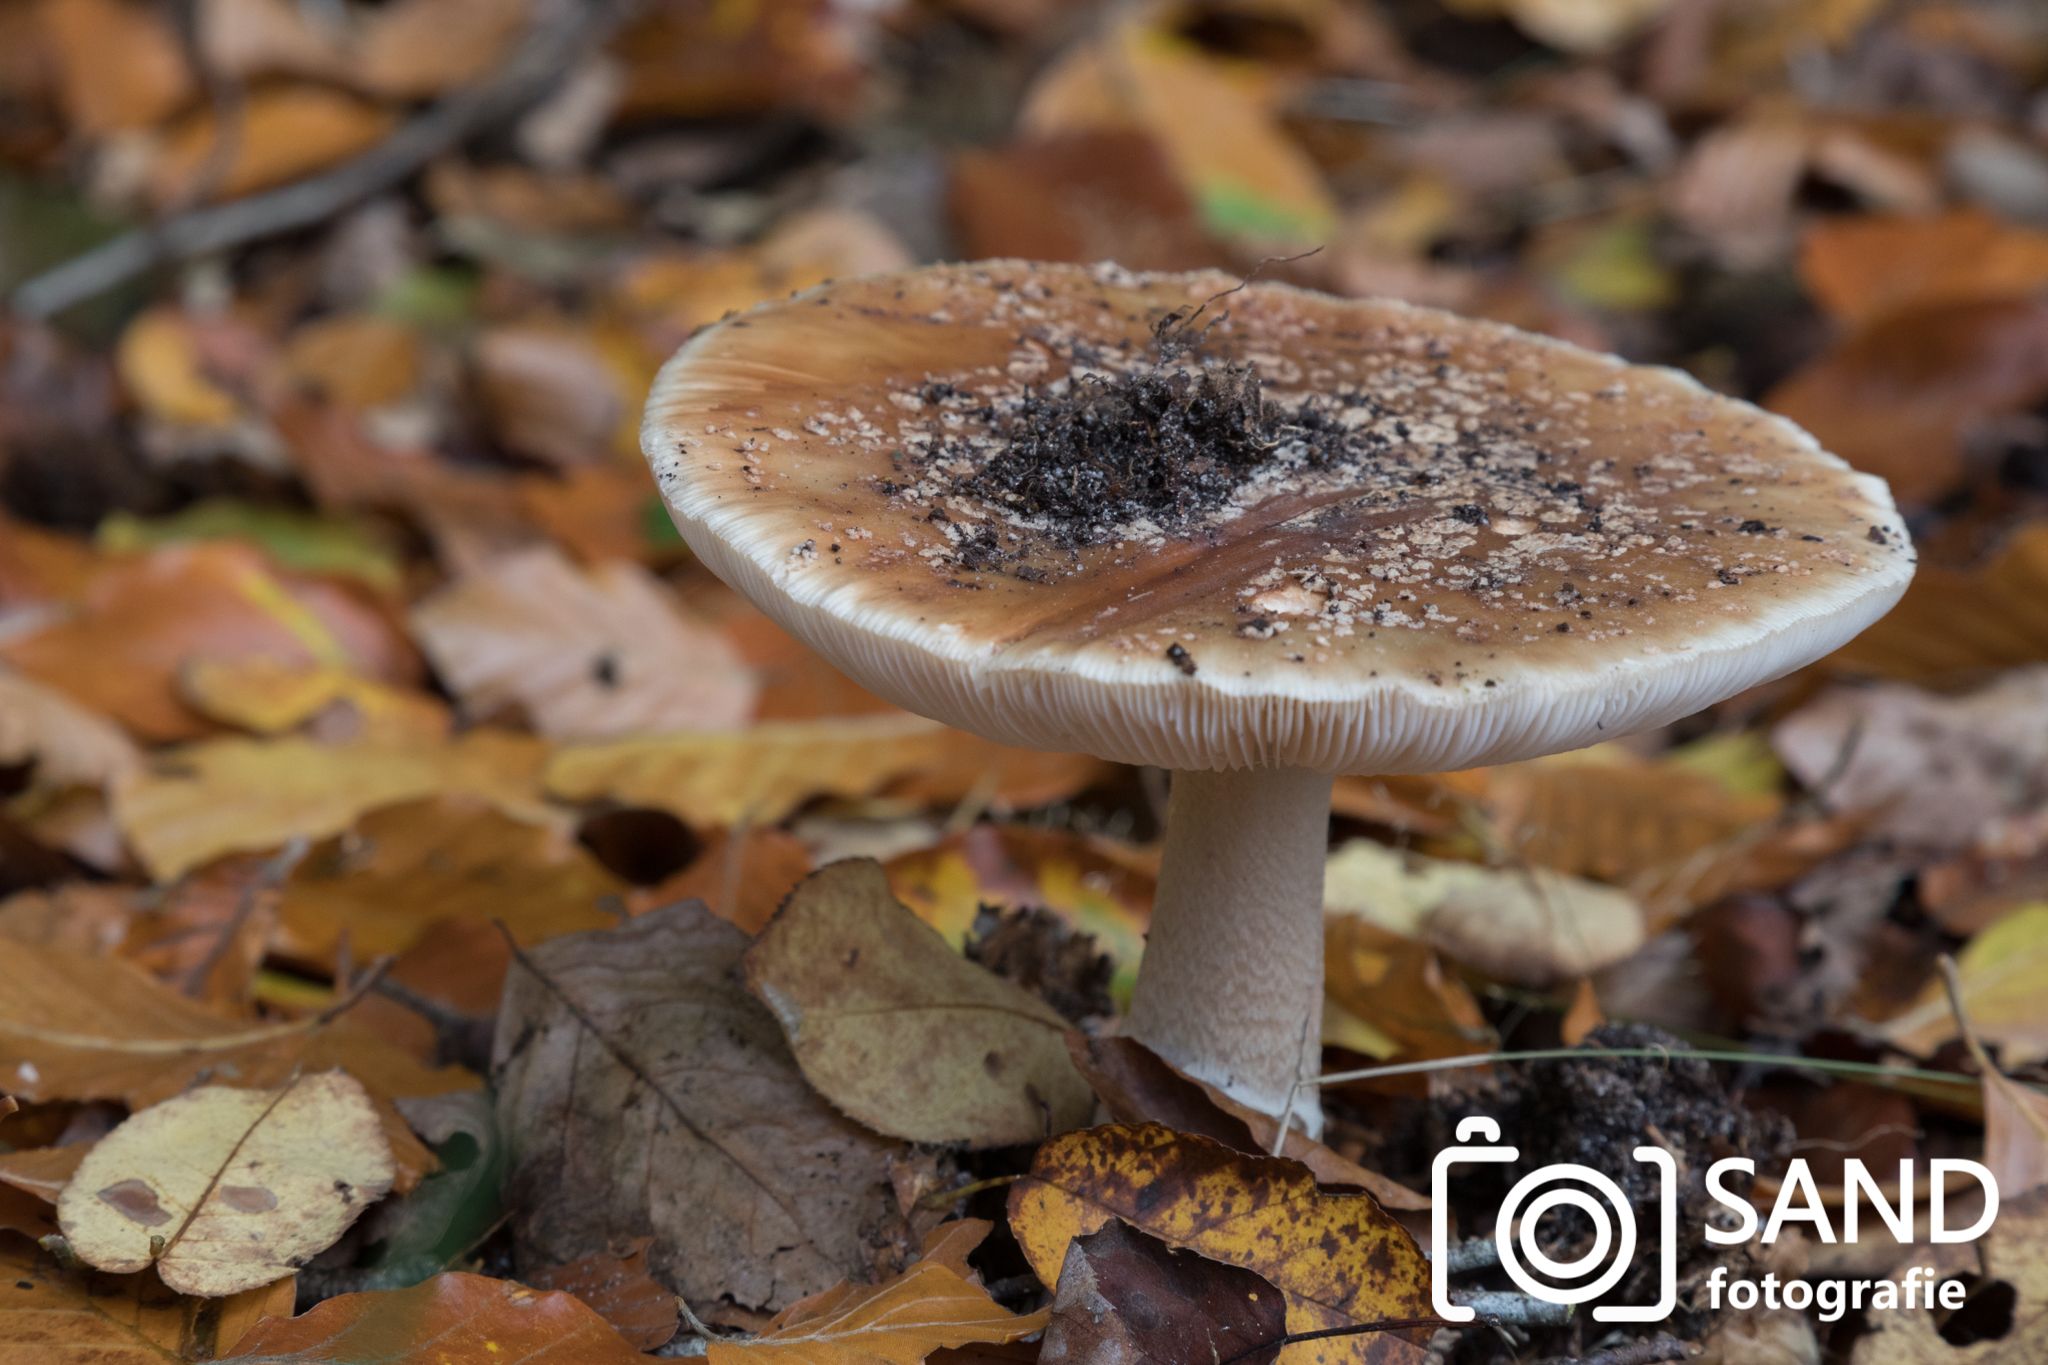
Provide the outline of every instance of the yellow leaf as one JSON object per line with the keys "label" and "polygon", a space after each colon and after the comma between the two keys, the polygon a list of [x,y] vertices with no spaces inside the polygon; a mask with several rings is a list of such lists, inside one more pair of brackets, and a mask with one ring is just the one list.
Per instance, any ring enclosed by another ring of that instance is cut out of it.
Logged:
{"label": "yellow leaf", "polygon": [[1171,164],[1212,230],[1230,236],[1280,244],[1322,242],[1335,226],[1335,208],[1313,160],[1288,135],[1267,103],[1231,78],[1220,63],[1188,45],[1134,24],[1124,24],[1096,43],[1077,48],[1042,77],[1028,97],[1019,121],[1021,131],[1041,136],[1090,131],[1138,129],[1159,139]]}
{"label": "yellow leaf", "polygon": [[848,1286],[806,1303],[811,1309],[746,1342],[714,1339],[709,1346],[709,1365],[918,1365],[939,1348],[1014,1341],[1044,1328],[1048,1312],[1016,1316],[996,1304],[985,1290],[936,1260],[923,1260],[893,1279],[872,1288]]}
{"label": "yellow leaf", "polygon": [[[172,127],[149,179],[150,198],[161,208],[196,194],[209,198],[228,198],[296,180],[344,160],[377,144],[392,128],[397,116],[391,111],[331,88],[307,82],[256,90],[245,98],[231,128],[210,109],[197,109]],[[227,149],[223,165],[215,160],[221,148]]]}
{"label": "yellow leaf", "polygon": [[405,952],[436,924],[454,920],[503,924],[522,945],[562,934],[606,927],[620,918],[602,903],[626,888],[562,831],[514,820],[473,800],[445,799],[406,803],[367,813],[346,835],[312,850],[286,885],[280,909],[281,952],[324,962],[346,941],[359,959]]}
{"label": "yellow leaf", "polygon": [[187,703],[206,717],[264,736],[277,736],[315,722],[323,735],[376,744],[434,744],[446,739],[453,721],[445,706],[427,694],[393,687],[329,664],[291,663],[260,656],[240,659],[196,659],[179,675],[180,694]]}
{"label": "yellow leaf", "polygon": [[1325,919],[1325,1004],[1323,1041],[1381,1059],[1399,1055],[1421,1060],[1490,1050],[1497,1042],[1470,990],[1445,968],[1437,953],[1426,944],[1387,931],[1356,916],[1339,914]]}
{"label": "yellow leaf", "polygon": [[443,744],[396,746],[373,744],[328,746],[297,738],[266,741],[236,738],[205,741],[159,753],[148,767],[117,783],[113,810],[126,838],[155,880],[166,881],[225,853],[277,848],[296,836],[319,838],[342,832],[364,811],[433,795],[470,793],[518,817],[543,822],[555,818],[539,802],[537,784],[546,751],[540,741],[504,732],[480,729]]}
{"label": "yellow leaf", "polygon": [[[2001,1060],[2007,1068],[2018,1068],[2048,1056],[2048,910],[2048,904],[2036,904],[2011,912],[1993,923],[1966,946],[1957,958],[1964,1009],[1980,1037],[2001,1048]],[[1925,1053],[1958,1036],[1957,1024],[1943,985],[1935,981],[1912,1007],[1884,1025],[1883,1037],[1909,1052]]]}
{"label": "yellow leaf", "polygon": [[139,315],[122,334],[114,359],[121,379],[145,411],[162,420],[180,425],[219,426],[233,421],[240,408],[235,398],[206,375],[194,337],[181,314],[170,308],[154,308]]}
{"label": "yellow leaf", "polygon": [[1014,751],[912,715],[886,715],[818,721],[768,723],[734,734],[685,734],[567,746],[557,751],[545,770],[549,793],[572,802],[604,799],[668,810],[690,823],[725,826],[778,821],[813,797],[864,797],[901,778],[966,793],[982,785],[994,796],[1034,805],[1080,788],[1099,767],[1092,759]]}
{"label": "yellow leaf", "polygon": [[390,1191],[397,1172],[375,1108],[361,1084],[339,1071],[297,1077],[276,1091],[203,1086],[131,1116],[97,1144],[80,1165],[58,1202],[58,1219],[72,1250],[86,1263],[107,1271],[132,1272],[154,1267],[168,1288],[204,1297],[225,1297],[277,1281],[335,1242],[367,1207]]}
{"label": "yellow leaf", "polygon": [[[1171,1245],[1263,1275],[1286,1296],[1288,1333],[1429,1315],[1429,1268],[1421,1250],[1398,1222],[1367,1194],[1331,1194],[1319,1189],[1307,1168],[1292,1160],[1246,1155],[1215,1142],[1149,1124],[1095,1128],[1055,1138],[1039,1148],[1029,1175],[1011,1190],[1010,1227],[1041,1282],[1056,1283],[1070,1243],[1117,1218]],[[1423,1348],[1391,1335],[1371,1334],[1292,1347],[1280,1356],[1281,1365],[1420,1362]]]}
{"label": "yellow leaf", "polygon": [[33,1357],[10,1350],[7,1358],[25,1365],[143,1365],[160,1360],[168,1365],[213,1358],[233,1348],[260,1319],[291,1314],[296,1283],[290,1278],[222,1300],[205,1300],[177,1294],[164,1287],[153,1274],[114,1277],[78,1269],[67,1270],[33,1244],[14,1238],[0,1238],[0,1343],[32,1344]]}

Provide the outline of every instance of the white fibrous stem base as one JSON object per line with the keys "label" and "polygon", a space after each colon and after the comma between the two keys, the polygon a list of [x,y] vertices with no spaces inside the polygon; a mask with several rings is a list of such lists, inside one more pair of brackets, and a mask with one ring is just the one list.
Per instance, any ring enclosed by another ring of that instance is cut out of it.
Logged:
{"label": "white fibrous stem base", "polygon": [[1332,777],[1299,769],[1177,772],[1172,783],[1162,867],[1149,934],[1126,1030],[1181,1070],[1272,1116],[1287,1113],[1312,1135],[1320,1134],[1322,1115],[1315,1091],[1302,1085],[1319,1062],[1323,987],[1323,891]]}

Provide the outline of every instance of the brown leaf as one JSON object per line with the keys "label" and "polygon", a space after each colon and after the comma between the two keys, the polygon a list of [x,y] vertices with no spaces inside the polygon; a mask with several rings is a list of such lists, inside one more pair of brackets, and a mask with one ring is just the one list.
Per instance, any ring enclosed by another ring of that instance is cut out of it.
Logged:
{"label": "brown leaf", "polygon": [[212,1359],[236,1346],[259,1321],[290,1314],[296,1289],[292,1277],[221,1301],[182,1296],[166,1288],[153,1273],[121,1276],[60,1268],[49,1254],[11,1237],[0,1236],[0,1337],[21,1360],[36,1365],[96,1365],[109,1361],[179,1365],[187,1361]]}
{"label": "brown leaf", "polygon": [[295,1318],[263,1321],[221,1359],[254,1361],[264,1365],[356,1365],[373,1360],[405,1361],[427,1350],[450,1361],[540,1360],[550,1356],[577,1365],[644,1365],[645,1357],[580,1300],[566,1293],[539,1293],[513,1282],[450,1272],[404,1290],[338,1295]]}
{"label": "brown leaf", "polygon": [[[1368,1195],[1323,1193],[1303,1165],[1282,1159],[1248,1156],[1199,1137],[1179,1135],[1156,1125],[1089,1129],[1057,1138],[1038,1149],[1029,1177],[1012,1188],[1009,1203],[1010,1227],[1040,1280],[1056,1283],[1071,1244],[1117,1218],[1173,1246],[1259,1273],[1286,1297],[1289,1332],[1429,1316],[1429,1266],[1407,1232]],[[1420,1362],[1424,1350],[1402,1337],[1373,1334],[1320,1343],[1323,1359],[1330,1362]]]}
{"label": "brown leaf", "polygon": [[345,93],[311,84],[296,84],[251,92],[231,122],[223,122],[209,109],[196,110],[172,127],[148,180],[149,197],[159,208],[172,207],[193,197],[230,198],[293,181],[327,168],[380,143],[397,123],[393,112]]}
{"label": "brown leaf", "polygon": [[472,798],[442,798],[392,806],[368,813],[343,836],[323,842],[300,863],[285,888],[280,915],[281,953],[328,963],[344,941],[359,960],[406,952],[436,923],[459,920],[502,924],[522,945],[617,922],[603,902],[625,888],[561,830],[514,820]]}
{"label": "brown leaf", "polygon": [[[511,1157],[506,1195],[523,1255],[555,1264],[591,1254],[621,1236],[653,1235],[652,1272],[695,1306],[727,1298],[749,1308],[784,1304],[865,1271],[873,1254],[864,1230],[890,1237],[898,1219],[885,1163],[893,1147],[839,1116],[805,1084],[772,1016],[740,988],[735,973],[748,941],[741,931],[698,904],[658,910],[609,930],[557,938],[533,949],[509,977],[500,1014],[494,1066],[499,1116]],[[622,1169],[645,1173],[627,1182],[615,1178]]]}
{"label": "brown leaf", "polygon": [[635,1238],[624,1252],[604,1251],[526,1276],[526,1282],[536,1289],[567,1292],[586,1302],[638,1351],[656,1351],[675,1335],[680,1325],[677,1297],[647,1274],[647,1259],[652,1237]]}
{"label": "brown leaf", "polygon": [[1865,471],[1885,477],[1902,506],[1925,505],[1964,480],[1966,442],[1975,425],[1988,418],[2027,410],[2048,397],[2048,301],[2029,297],[1936,304],[1883,316],[1825,353],[1769,393],[1766,405],[1808,429],[1823,445]]}
{"label": "brown leaf", "polygon": [[888,1281],[874,1287],[845,1285],[794,1306],[759,1336],[741,1341],[713,1340],[709,1347],[710,1365],[920,1365],[938,1349],[973,1343],[1005,1343],[1043,1329],[1046,1314],[1015,1315],[997,1305],[985,1290],[939,1259],[925,1259]]}
{"label": "brown leaf", "polygon": [[699,900],[752,936],[759,934],[794,887],[814,870],[809,848],[794,835],[772,827],[716,832],[686,868],[656,885],[631,893],[627,902],[636,914],[682,900]]}
{"label": "brown leaf", "polygon": [[1114,1218],[1098,1230],[1071,1242],[1060,1272],[1039,1361],[1044,1365],[1120,1365],[1124,1362],[1241,1360],[1242,1365],[1272,1365],[1286,1332],[1287,1304],[1279,1291],[1258,1273],[1173,1248]]}
{"label": "brown leaf", "polygon": [[831,864],[799,885],[744,958],[747,986],[775,1015],[807,1080],[832,1104],[871,1129],[911,1141],[993,1147],[1035,1141],[1086,1122],[1093,1098],[1066,1053],[1064,1020],[1039,998],[962,957],[893,897],[879,863],[850,859]]}
{"label": "brown leaf", "polygon": [[339,1071],[299,1075],[274,1092],[203,1085],[142,1111],[123,1122],[88,1153],[58,1201],[59,1222],[72,1251],[89,1264],[115,1273],[155,1269],[168,1288],[205,1297],[226,1297],[278,1281],[338,1240],[361,1213],[391,1190],[397,1173],[377,1110],[362,1085]]}
{"label": "brown leaf", "polygon": [[[1196,223],[1196,208],[1159,143],[1147,134],[1125,131],[1088,131],[1022,142],[1000,149],[968,149],[954,163],[947,203],[966,256],[1090,262],[1109,258],[1141,270],[1187,270],[1216,264],[1224,252]],[[1044,211],[1022,214],[1015,211],[1021,199],[1040,205]]]}
{"label": "brown leaf", "polygon": [[179,671],[193,660],[259,658],[343,667],[373,679],[402,683],[417,676],[418,659],[371,602],[351,586],[276,572],[252,549],[226,542],[169,547],[111,566],[96,579],[73,615],[9,642],[0,652],[13,666],[122,723],[139,737],[159,741],[192,738],[210,727],[179,698]]}
{"label": "brown leaf", "polygon": [[1980,566],[1965,568],[1923,563],[1901,602],[1885,617],[1831,659],[1836,666],[1921,683],[1978,676],[2019,665],[2048,662],[2048,525],[2023,524],[1997,554]]}
{"label": "brown leaf", "polygon": [[388,98],[408,100],[438,95],[494,69],[528,20],[531,0],[396,0],[372,12],[350,70],[355,80],[368,90]]}
{"label": "brown leaf", "polygon": [[2007,222],[1978,208],[1961,208],[1930,216],[1842,216],[1824,219],[1804,236],[1799,261],[1801,277],[1822,307],[1836,318],[1853,326],[1918,307],[1991,299],[2024,299],[2048,283],[2048,232]]}
{"label": "brown leaf", "polygon": [[[1468,987],[1448,972],[1432,948],[1349,915],[1332,915],[1325,919],[1325,1041],[1382,1057],[1396,1055],[1419,1060],[1490,1051],[1496,1040]],[[1370,1036],[1353,1040],[1342,1029],[1332,1030],[1330,1013],[1361,1022]]]}
{"label": "brown leaf", "polygon": [[[1184,1075],[1134,1038],[1096,1037],[1070,1031],[1067,1040],[1072,1057],[1112,1119],[1123,1124],[1155,1123],[1184,1134],[1204,1137],[1250,1155],[1270,1155],[1279,1128],[1273,1117],[1235,1102],[1218,1089]],[[1357,1164],[1295,1128],[1289,1129],[1279,1155],[1306,1165],[1320,1186],[1362,1188],[1389,1210],[1408,1212],[1428,1209],[1427,1197]]]}
{"label": "brown leaf", "polygon": [[757,688],[734,647],[711,627],[685,619],[651,573],[619,560],[581,571],[549,546],[520,552],[461,577],[414,607],[411,617],[420,642],[470,712],[487,717],[507,705],[519,705],[542,735],[566,740],[599,740],[670,731],[713,731],[740,728],[751,715]]}
{"label": "brown leaf", "polygon": [[[2048,1189],[2005,1198],[1993,1228],[1977,1242],[1944,1244],[1928,1248],[1892,1270],[1891,1277],[1901,1281],[1915,1266],[1931,1272],[1935,1285],[1959,1276],[1982,1292],[1989,1291],[2008,1301],[1979,1316],[2003,1327],[1964,1344],[1953,1344],[1941,1330],[1950,1316],[1938,1316],[1919,1306],[1872,1310],[1869,1315],[1870,1331],[1859,1337],[1852,1356],[1853,1365],[2028,1365],[2038,1359],[2048,1324]],[[1966,1307],[1954,1316],[1972,1312]]]}
{"label": "brown leaf", "polygon": [[611,330],[586,328],[564,323],[535,323],[490,329],[477,341],[474,357],[483,401],[501,440],[512,450],[563,468],[597,464],[636,452],[640,402],[653,376],[654,363],[634,339]]}
{"label": "brown leaf", "polygon": [[373,408],[400,401],[416,389],[426,368],[427,352],[417,331],[400,321],[370,313],[340,313],[309,322],[292,333],[283,358],[285,373],[292,381],[344,407],[358,409]]}
{"label": "brown leaf", "polygon": [[116,726],[57,691],[19,675],[0,670],[0,766],[31,766],[33,783],[44,790],[73,786],[104,788],[140,762],[134,746]]}
{"label": "brown leaf", "polygon": [[149,126],[175,110],[196,90],[169,17],[159,9],[130,0],[46,0],[39,7],[46,39],[56,62],[57,83],[68,121],[88,136]]}

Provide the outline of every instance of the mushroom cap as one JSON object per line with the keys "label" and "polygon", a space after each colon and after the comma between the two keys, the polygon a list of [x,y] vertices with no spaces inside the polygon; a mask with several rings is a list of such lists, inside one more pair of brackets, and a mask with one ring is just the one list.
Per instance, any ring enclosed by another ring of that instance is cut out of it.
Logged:
{"label": "mushroom cap", "polygon": [[[1913,553],[1883,481],[1854,471],[1789,421],[1707,390],[1676,370],[1638,366],[1515,329],[1392,301],[1343,299],[1211,273],[1139,276],[1119,268],[993,261],[832,283],[704,329],[667,363],[653,388],[642,443],[680,533],[708,567],[867,688],[909,709],[1001,742],[1188,770],[1288,765],[1341,774],[1431,771],[1554,753],[1670,721],[1827,654],[1884,614],[1910,581]],[[1265,403],[1252,465],[1217,495],[1214,481],[1143,488],[1159,469],[1141,449],[1135,479],[1041,460],[1025,489],[977,475],[1059,428],[1080,396],[1158,369],[1161,318],[1191,348],[1163,362],[1189,386],[1253,369]]]}

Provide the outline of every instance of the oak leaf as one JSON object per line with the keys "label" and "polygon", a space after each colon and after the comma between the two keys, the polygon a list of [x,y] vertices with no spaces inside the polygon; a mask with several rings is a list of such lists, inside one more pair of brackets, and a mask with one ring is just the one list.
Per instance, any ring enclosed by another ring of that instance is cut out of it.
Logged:
{"label": "oak leaf", "polygon": [[1036,996],[961,956],[892,896],[881,866],[869,860],[844,860],[830,865],[801,882],[745,957],[748,988],[774,1013],[807,1080],[840,1110],[875,1131],[923,1143],[961,1143],[976,1149],[1034,1141],[1085,1122],[1094,1099],[1066,1052],[1067,1022]]}
{"label": "oak leaf", "polygon": [[390,1191],[398,1173],[377,1110],[361,1084],[340,1071],[301,1075],[274,1092],[204,1085],[133,1115],[97,1144],[81,1163],[58,1202],[59,1222],[73,1252],[89,1265],[113,1272],[135,1272],[154,1266],[166,1286],[183,1293],[221,1298],[283,1279],[339,1238],[365,1209]]}
{"label": "oak leaf", "polygon": [[[1039,1148],[1028,1176],[1011,1190],[1010,1227],[1040,1280],[1056,1284],[1071,1244],[1116,1218],[1174,1247],[1262,1274],[1286,1296],[1289,1333],[1429,1316],[1429,1265],[1413,1238],[1370,1195],[1323,1192],[1306,1167],[1290,1160],[1242,1154],[1209,1140],[1149,1125],[1094,1128],[1058,1137]],[[1285,1365],[1317,1359],[1385,1365],[1423,1360],[1424,1351],[1404,1338],[1375,1334],[1288,1348],[1279,1359]]]}

